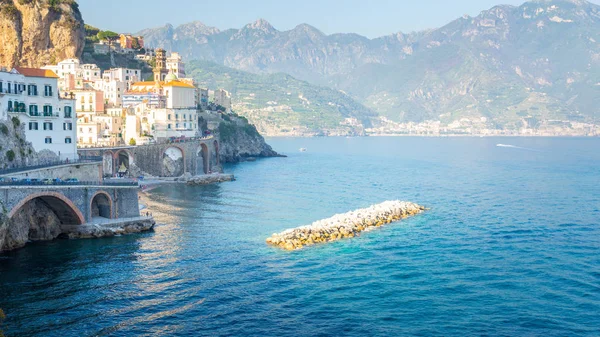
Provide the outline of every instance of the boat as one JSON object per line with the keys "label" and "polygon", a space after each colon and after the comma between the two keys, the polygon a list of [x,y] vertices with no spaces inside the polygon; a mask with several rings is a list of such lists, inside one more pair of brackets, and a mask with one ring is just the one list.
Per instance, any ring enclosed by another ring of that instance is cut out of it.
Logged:
{"label": "boat", "polygon": [[305,148],[300,148],[299,151],[301,152],[305,152],[308,150]]}

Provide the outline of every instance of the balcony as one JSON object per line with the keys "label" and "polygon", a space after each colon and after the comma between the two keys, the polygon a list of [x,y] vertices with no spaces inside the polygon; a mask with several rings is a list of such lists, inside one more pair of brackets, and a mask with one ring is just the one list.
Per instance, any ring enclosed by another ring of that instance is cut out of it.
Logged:
{"label": "balcony", "polygon": [[30,112],[28,115],[31,117],[36,117],[53,118],[57,118],[61,116],[58,114],[51,113],[45,112],[47,113],[41,112],[43,113],[37,112]]}

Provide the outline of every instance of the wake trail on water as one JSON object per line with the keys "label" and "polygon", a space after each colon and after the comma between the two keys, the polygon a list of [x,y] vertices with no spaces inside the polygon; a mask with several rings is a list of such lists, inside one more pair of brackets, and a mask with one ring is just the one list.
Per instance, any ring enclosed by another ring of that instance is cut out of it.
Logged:
{"label": "wake trail on water", "polygon": [[503,148],[507,148],[523,150],[538,152],[543,152],[543,151],[531,148],[521,147],[513,145],[502,144],[498,144],[495,146]]}

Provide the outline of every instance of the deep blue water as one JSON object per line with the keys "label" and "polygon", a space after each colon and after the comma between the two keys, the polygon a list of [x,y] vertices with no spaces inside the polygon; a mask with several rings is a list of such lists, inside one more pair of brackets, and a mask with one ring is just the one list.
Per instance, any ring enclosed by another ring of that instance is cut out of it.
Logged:
{"label": "deep blue water", "polygon": [[[150,196],[156,217],[163,224],[152,233],[97,240],[64,241],[36,244],[0,257],[0,306],[9,315],[3,328],[9,336],[258,336],[386,336],[409,335],[600,336],[600,139],[538,138],[328,138],[324,139],[271,139],[275,149],[289,155],[287,159],[269,159],[227,167],[239,178],[236,182],[204,187],[168,186],[155,190]],[[364,234],[360,237],[289,253],[268,247],[264,241],[272,233],[389,199],[414,201],[432,208],[428,213]],[[496,147],[499,142],[517,147]]]}

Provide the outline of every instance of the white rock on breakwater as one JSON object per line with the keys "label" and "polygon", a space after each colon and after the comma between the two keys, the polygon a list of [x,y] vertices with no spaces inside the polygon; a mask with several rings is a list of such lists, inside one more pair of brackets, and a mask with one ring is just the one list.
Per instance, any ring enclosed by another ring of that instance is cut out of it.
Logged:
{"label": "white rock on breakwater", "polygon": [[187,185],[206,185],[214,183],[218,183],[231,181],[235,181],[235,178],[233,174],[220,174],[214,173],[216,174],[211,174],[193,177],[187,180]]}
{"label": "white rock on breakwater", "polygon": [[371,228],[377,227],[409,217],[421,213],[426,208],[414,203],[399,201],[387,201],[371,207],[333,216],[327,219],[317,221],[310,225],[288,230],[278,234],[274,234],[265,241],[269,244],[287,250],[294,250],[319,243],[335,241],[345,238],[355,237],[361,232]]}

